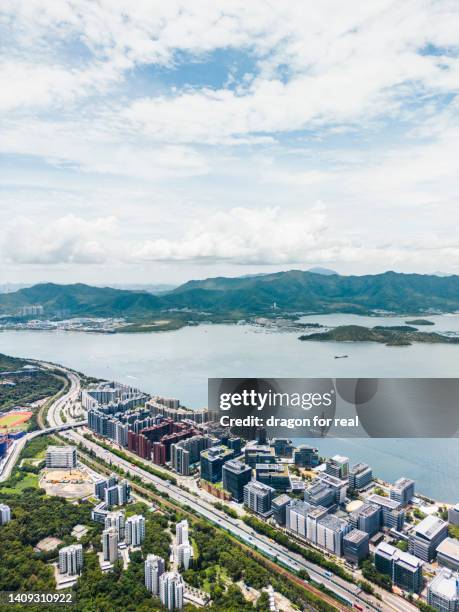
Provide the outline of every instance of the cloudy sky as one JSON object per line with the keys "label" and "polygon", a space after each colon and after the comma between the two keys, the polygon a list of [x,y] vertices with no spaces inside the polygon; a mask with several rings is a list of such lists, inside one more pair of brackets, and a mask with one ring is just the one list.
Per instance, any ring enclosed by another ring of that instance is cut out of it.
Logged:
{"label": "cloudy sky", "polygon": [[223,274],[234,275],[322,265],[347,274],[386,271],[457,272],[459,267],[458,211],[459,181],[459,8],[457,0],[354,1],[254,0],[157,0],[3,0],[0,9],[0,95],[1,129],[0,282],[174,282]]}

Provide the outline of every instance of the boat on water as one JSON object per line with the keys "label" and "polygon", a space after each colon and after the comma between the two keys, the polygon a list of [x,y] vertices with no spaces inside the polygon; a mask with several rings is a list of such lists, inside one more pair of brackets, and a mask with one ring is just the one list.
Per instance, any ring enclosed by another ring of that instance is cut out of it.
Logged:
{"label": "boat on water", "polygon": [[348,355],[346,354],[342,354],[344,355],[335,355],[334,358],[337,359],[348,358]]}

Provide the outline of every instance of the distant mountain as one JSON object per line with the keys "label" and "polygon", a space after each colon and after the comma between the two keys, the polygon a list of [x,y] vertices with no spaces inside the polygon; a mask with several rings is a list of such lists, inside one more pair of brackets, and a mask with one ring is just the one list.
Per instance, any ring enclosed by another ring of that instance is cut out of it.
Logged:
{"label": "distant mountain", "polygon": [[449,312],[459,310],[459,276],[438,277],[434,275],[402,274],[391,272],[375,275],[356,276],[326,275],[307,271],[293,270],[286,272],[234,278],[220,277],[190,281],[167,293],[154,295],[146,291],[133,291],[104,287],[94,287],[82,284],[60,285],[49,283],[38,285],[11,293],[0,295],[0,314],[15,314],[22,305],[42,304],[47,315],[62,311],[75,316],[123,316],[133,319],[154,316],[162,311],[191,313],[187,318],[193,318],[192,313],[212,313],[216,318],[227,316],[233,318],[274,313],[315,312],[343,312],[366,313],[377,310],[383,310],[401,313]]}
{"label": "distant mountain", "polygon": [[308,272],[325,275],[333,275],[337,274],[337,272],[333,270],[327,268],[319,267],[321,266],[317,266],[309,269],[308,268]]}

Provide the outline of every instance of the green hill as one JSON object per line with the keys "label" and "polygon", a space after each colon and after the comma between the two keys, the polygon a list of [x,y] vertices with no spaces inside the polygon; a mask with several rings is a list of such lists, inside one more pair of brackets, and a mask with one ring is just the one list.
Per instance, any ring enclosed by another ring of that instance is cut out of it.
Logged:
{"label": "green hill", "polygon": [[337,312],[368,313],[379,310],[401,313],[421,314],[430,311],[448,312],[459,310],[459,276],[440,277],[431,275],[387,273],[375,275],[355,276],[326,275],[296,270],[286,272],[231,278],[221,277],[190,281],[167,293],[156,295],[147,292],[96,287],[82,284],[60,285],[49,283],[37,285],[12,293],[0,295],[0,314],[16,315],[21,305],[42,304],[47,316],[123,316],[133,320],[151,317],[167,311],[168,317],[197,318],[208,312],[216,321],[226,316],[233,319],[256,315],[305,312]]}

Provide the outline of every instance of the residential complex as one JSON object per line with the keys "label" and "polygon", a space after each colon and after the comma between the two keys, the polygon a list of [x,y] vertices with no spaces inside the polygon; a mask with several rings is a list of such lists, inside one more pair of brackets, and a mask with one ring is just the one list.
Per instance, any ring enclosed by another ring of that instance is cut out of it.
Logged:
{"label": "residential complex", "polygon": [[60,574],[67,574],[71,576],[80,574],[83,567],[83,548],[81,544],[75,544],[64,547],[59,550],[59,558],[58,565]]}
{"label": "residential complex", "polygon": [[3,504],[0,504],[0,526],[3,525],[7,524],[11,519],[11,511],[9,506],[5,504],[1,503]]}
{"label": "residential complex", "polygon": [[162,605],[168,610],[182,610],[183,606],[184,584],[182,576],[177,572],[168,572],[162,573],[159,578],[159,594]]}
{"label": "residential complex", "polygon": [[165,569],[165,562],[163,558],[153,554],[148,554],[144,563],[145,579],[145,586],[153,595],[158,596],[160,591],[159,586],[159,580]]}

